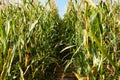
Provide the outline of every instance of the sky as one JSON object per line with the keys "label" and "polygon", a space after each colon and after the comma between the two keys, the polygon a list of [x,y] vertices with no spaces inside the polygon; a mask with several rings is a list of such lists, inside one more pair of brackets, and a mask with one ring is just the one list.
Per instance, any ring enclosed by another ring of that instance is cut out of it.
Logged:
{"label": "sky", "polygon": [[63,16],[66,10],[67,2],[69,0],[55,0],[57,5],[60,17],[64,17]]}
{"label": "sky", "polygon": [[[59,14],[62,19],[64,14],[65,13],[68,0],[55,0],[57,8],[58,8]],[[44,4],[46,0],[39,0]]]}

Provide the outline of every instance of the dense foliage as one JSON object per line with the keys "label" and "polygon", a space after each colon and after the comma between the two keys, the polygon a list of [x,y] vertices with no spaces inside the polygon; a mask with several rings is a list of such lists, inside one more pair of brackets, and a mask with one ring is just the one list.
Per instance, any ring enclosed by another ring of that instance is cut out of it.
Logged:
{"label": "dense foliage", "polygon": [[67,10],[65,14],[63,19],[60,18],[58,12],[55,2],[52,0],[48,0],[44,6],[40,4],[42,3],[34,4],[31,2],[26,2],[23,0],[23,4],[14,5],[10,5],[4,8],[0,8],[0,80],[14,80],[12,79],[30,80],[36,79],[43,80],[55,80],[55,68],[60,65],[64,66],[64,72],[71,66],[72,66],[74,74],[78,80],[82,79],[93,80],[103,80],[120,79],[120,7],[119,3],[111,3],[108,1],[104,2],[102,1],[95,5],[91,0],[81,0],[83,1],[75,0],[69,0]]}

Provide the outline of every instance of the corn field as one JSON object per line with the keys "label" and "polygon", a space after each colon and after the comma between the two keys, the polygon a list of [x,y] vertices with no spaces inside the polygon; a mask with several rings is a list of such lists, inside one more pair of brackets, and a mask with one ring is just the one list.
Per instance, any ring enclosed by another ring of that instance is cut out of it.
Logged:
{"label": "corn field", "polygon": [[[9,4],[10,5],[0,7],[0,76],[0,80],[50,80],[57,80],[55,75],[57,70],[56,67],[59,66],[65,67],[63,72],[64,76],[68,69],[71,69],[71,73],[77,78],[74,80],[120,80],[120,5],[119,1],[114,3],[109,0],[103,1],[101,0],[96,4],[90,0],[69,0],[68,3],[66,12],[63,19],[60,18],[57,7],[54,0],[48,0],[44,6],[40,2],[37,4],[31,0],[27,1],[26,0],[22,0],[22,4],[15,4],[17,5]],[[64,80],[63,78],[58,80]]]}

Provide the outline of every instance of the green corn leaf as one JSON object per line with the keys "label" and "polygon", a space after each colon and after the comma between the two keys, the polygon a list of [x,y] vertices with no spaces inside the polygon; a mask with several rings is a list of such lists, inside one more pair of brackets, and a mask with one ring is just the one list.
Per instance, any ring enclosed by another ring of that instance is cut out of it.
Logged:
{"label": "green corn leaf", "polygon": [[38,22],[38,20],[37,20],[33,23],[32,23],[29,29],[29,33],[30,32],[35,28],[35,26]]}
{"label": "green corn leaf", "polygon": [[22,68],[21,69],[20,65],[18,65],[20,72],[20,80],[24,80],[24,76]]}
{"label": "green corn leaf", "polygon": [[64,51],[73,47],[75,47],[75,45],[71,45],[71,46],[66,47],[60,51],[60,53],[64,52]]}

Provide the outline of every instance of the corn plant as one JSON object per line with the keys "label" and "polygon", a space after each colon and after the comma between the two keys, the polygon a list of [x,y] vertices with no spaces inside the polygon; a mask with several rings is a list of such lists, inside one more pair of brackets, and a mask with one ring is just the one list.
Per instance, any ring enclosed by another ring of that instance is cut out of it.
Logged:
{"label": "corn plant", "polygon": [[[101,1],[96,5],[90,0],[83,0],[79,5],[79,0],[75,2],[75,1],[70,0],[71,5],[68,5],[68,9],[71,9],[71,12],[67,11],[64,17],[64,19],[65,19],[67,14],[68,18],[69,19],[64,20],[69,25],[66,27],[70,27],[67,29],[71,29],[71,26],[72,26],[72,30],[69,31],[70,37],[69,41],[70,40],[72,39],[72,41],[69,42],[69,46],[72,45],[71,42],[74,41],[75,46],[76,50],[74,49],[72,49],[73,53],[73,55],[71,58],[71,60],[69,60],[66,66],[66,67],[70,66],[70,64],[74,65],[76,68],[77,75],[74,71],[75,76],[80,79],[85,78],[89,80],[90,79],[98,79],[102,80],[105,79],[109,79],[113,78],[116,79],[119,77],[119,73],[118,71],[119,66],[116,64],[120,64],[119,63],[119,45],[115,43],[119,43],[119,39],[117,39],[119,35],[119,22],[118,24],[119,19],[117,18],[119,14],[118,12],[114,13],[115,10],[116,12],[119,8],[119,4],[118,6],[116,3],[113,5],[108,1],[105,2]],[[73,17],[75,18],[72,20],[71,20],[72,18]],[[69,22],[69,20],[73,21],[71,22]],[[75,25],[71,25],[72,23]],[[75,13],[72,13],[74,12],[75,10]],[[72,36],[73,34],[74,36],[74,37]],[[76,17],[73,16],[78,16]],[[110,74],[109,76],[107,75]],[[117,51],[118,53],[116,53]],[[81,77],[78,77],[79,76]]]}
{"label": "corn plant", "polygon": [[0,79],[3,80],[21,79],[22,80],[30,79],[51,80],[55,79],[56,66],[61,66],[65,68],[64,72],[65,72],[72,67],[73,73],[78,80],[84,79],[91,80],[100,80],[107,79],[107,80],[120,78],[120,54],[119,56],[120,50],[120,7],[119,2],[113,3],[109,1],[104,1],[100,0],[96,5],[92,0],[69,0],[67,9],[63,19],[59,17],[57,8],[54,0],[47,0],[47,1],[44,7],[40,2],[37,4],[31,0],[25,1],[27,0],[22,0],[23,3],[14,5],[12,4],[7,5],[5,8],[0,8]]}
{"label": "corn plant", "polygon": [[[44,79],[46,75],[51,75],[48,70],[52,65],[54,68],[54,64],[56,64],[56,58],[54,57],[55,53],[55,48],[56,43],[55,41],[57,36],[56,33],[56,29],[59,25],[59,21],[60,19],[58,15],[57,8],[56,10],[55,3],[53,6],[50,0],[46,4],[47,7],[42,6],[40,3],[34,6],[32,2],[24,2],[24,4],[18,6],[10,5],[4,10],[1,9],[0,15],[1,13],[0,20],[0,61],[1,59],[0,65],[1,79],[5,80],[8,79],[23,79],[21,80],[28,79],[36,79],[34,78]],[[48,8],[49,6],[49,10]]]}

